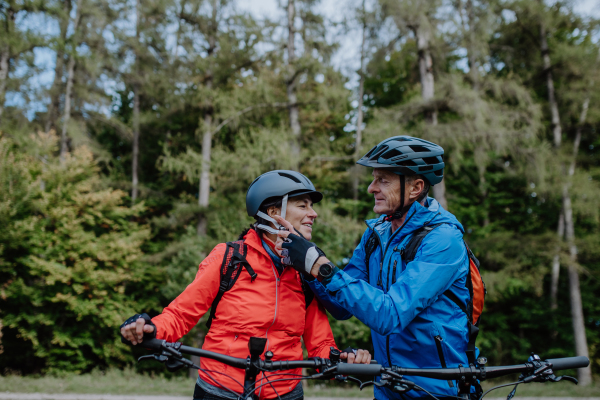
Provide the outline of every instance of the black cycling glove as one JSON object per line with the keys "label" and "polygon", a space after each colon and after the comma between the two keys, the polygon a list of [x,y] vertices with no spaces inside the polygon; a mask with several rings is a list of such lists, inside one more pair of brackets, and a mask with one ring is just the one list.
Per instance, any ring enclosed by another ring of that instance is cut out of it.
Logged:
{"label": "black cycling glove", "polygon": [[294,234],[290,234],[287,239],[282,245],[282,264],[291,266],[298,271],[309,275],[314,264],[318,258],[326,254],[313,243],[300,236]]}
{"label": "black cycling glove", "polygon": [[[154,327],[153,333],[148,333],[144,332],[143,337],[144,340],[152,339],[156,337],[156,332],[157,330],[155,325],[147,313],[142,314],[136,314],[125,321],[120,327],[121,328],[132,323],[135,323],[139,318],[143,318],[145,322],[145,325],[150,325]],[[126,339],[121,335],[121,342],[127,344],[131,344],[131,342]]]}

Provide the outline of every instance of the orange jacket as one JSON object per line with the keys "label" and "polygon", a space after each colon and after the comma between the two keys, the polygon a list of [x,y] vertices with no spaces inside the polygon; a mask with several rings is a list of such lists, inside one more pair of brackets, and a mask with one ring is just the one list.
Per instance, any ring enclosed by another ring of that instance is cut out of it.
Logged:
{"label": "orange jacket", "polygon": [[[244,238],[248,251],[246,258],[258,276],[252,283],[245,268],[241,273],[235,285],[223,295],[202,349],[245,359],[248,355],[248,341],[251,336],[268,338],[266,349],[274,353],[273,360],[299,360],[303,358],[301,343],[303,337],[309,357],[329,357],[329,346],[336,346],[324,308],[315,298],[307,309],[299,273],[287,266],[280,275],[262,244],[260,237],[253,229]],[[194,281],[159,315],[152,319],[157,328],[157,338],[169,341],[177,341],[194,327],[200,318],[210,307],[218,292],[220,280],[220,269],[224,256],[226,244],[218,244],[200,265]],[[243,384],[245,371],[205,358],[201,358],[201,368],[216,371],[209,374],[221,384],[239,393],[244,391],[233,379]],[[299,380],[282,380],[272,383],[280,396],[291,391],[298,384]],[[278,396],[268,383],[258,393],[261,399],[269,399]],[[200,378],[213,385],[219,387],[206,373],[199,371]],[[257,378],[257,387],[267,382],[261,373]],[[292,374],[301,374],[301,370],[297,369],[282,372]],[[287,377],[280,375],[272,377],[272,381]]]}

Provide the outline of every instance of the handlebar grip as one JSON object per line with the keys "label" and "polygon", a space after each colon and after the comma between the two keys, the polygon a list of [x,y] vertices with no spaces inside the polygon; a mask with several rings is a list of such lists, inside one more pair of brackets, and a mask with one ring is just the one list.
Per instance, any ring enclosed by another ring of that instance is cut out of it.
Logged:
{"label": "handlebar grip", "polygon": [[140,346],[148,349],[155,350],[160,350],[162,344],[166,341],[154,338],[152,339],[143,340],[140,344]]}
{"label": "handlebar grip", "polygon": [[352,364],[340,363],[337,367],[337,372],[342,375],[362,375],[377,376],[381,374],[382,365],[378,364]]}
{"label": "handlebar grip", "polygon": [[551,359],[545,360],[548,362],[553,364],[552,370],[559,370],[580,368],[584,368],[589,366],[589,358],[582,356],[575,357],[569,357],[563,358]]}

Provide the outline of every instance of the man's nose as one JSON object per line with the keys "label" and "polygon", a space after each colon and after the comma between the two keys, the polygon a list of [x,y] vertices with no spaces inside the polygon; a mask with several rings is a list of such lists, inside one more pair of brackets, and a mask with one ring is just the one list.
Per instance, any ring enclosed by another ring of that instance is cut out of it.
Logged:
{"label": "man's nose", "polygon": [[368,187],[368,193],[375,193],[377,190],[375,181],[372,181]]}
{"label": "man's nose", "polygon": [[318,216],[317,212],[311,207],[309,210],[308,217],[314,219],[316,219]]}

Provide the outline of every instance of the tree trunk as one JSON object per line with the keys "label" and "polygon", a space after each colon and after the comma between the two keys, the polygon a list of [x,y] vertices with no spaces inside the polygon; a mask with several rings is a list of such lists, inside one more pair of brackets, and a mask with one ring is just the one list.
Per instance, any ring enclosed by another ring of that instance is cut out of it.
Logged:
{"label": "tree trunk", "polygon": [[[425,102],[434,98],[434,86],[433,63],[430,50],[430,43],[431,33],[429,28],[423,27],[423,23],[412,28],[414,34],[417,42],[419,68],[422,97]],[[445,183],[443,179],[440,183],[432,187],[433,195],[443,208],[447,210],[448,206],[446,195]],[[427,112],[425,116],[427,122],[433,126],[437,126],[437,110],[434,109]]]}
{"label": "tree trunk", "polygon": [[71,54],[69,59],[67,75],[67,83],[65,95],[65,105],[64,109],[62,130],[61,137],[61,143],[60,158],[61,162],[64,162],[66,154],[68,151],[68,144],[67,131],[70,120],[71,112],[71,101],[74,77],[76,58],[76,50],[78,43],[77,37],[78,35],[78,30],[81,18],[81,9],[83,5],[83,0],[77,5],[76,11],[76,15],[74,23],[73,32],[71,43]]}
{"label": "tree trunk", "polygon": [[63,13],[59,22],[60,36],[60,41],[56,53],[55,74],[52,86],[50,90],[50,102],[48,107],[47,118],[45,128],[46,133],[55,127],[56,120],[60,107],[60,97],[62,82],[64,64],[65,48],[70,16],[72,5],[71,0],[65,0],[63,6]]}
{"label": "tree trunk", "polygon": [[[197,231],[197,236],[205,236],[207,231],[206,209],[209,205],[210,183],[210,172],[212,140],[213,106],[210,93],[205,100],[205,109],[203,125],[204,130],[202,140],[202,167],[199,185],[199,191],[198,204],[202,209],[198,218]],[[206,72],[205,85],[207,92],[211,92],[213,88],[212,61],[217,41],[217,0],[212,0],[212,7],[211,28],[208,39],[209,45],[207,57],[209,61],[209,67]]]}
{"label": "tree trunk", "polygon": [[[8,82],[9,63],[11,55],[10,52],[10,46],[7,42],[0,50],[0,123],[2,122],[2,118],[4,107],[6,92],[7,80]],[[5,25],[5,30],[4,34],[8,37],[10,34],[11,28],[14,27],[15,15],[14,9],[10,6],[9,6],[6,13],[7,17],[7,21]]]}
{"label": "tree trunk", "polygon": [[[365,79],[364,65],[365,63],[365,50],[367,30],[367,26],[365,12],[365,5],[363,0],[363,31],[361,49],[360,68],[359,72],[360,76],[358,96],[358,111],[356,127],[355,158],[356,159],[361,156],[362,138],[363,110],[364,83]],[[356,164],[353,169],[354,170],[353,177],[353,196],[354,200],[358,200],[358,190],[360,179],[360,170]]]}
{"label": "tree trunk", "polygon": [[10,53],[10,48],[8,44],[1,49],[0,55],[0,123],[1,125],[4,107],[5,99],[6,88],[8,77],[8,73]]}
{"label": "tree trunk", "polygon": [[[551,309],[553,310],[557,309],[557,299],[558,287],[560,268],[560,256],[561,248],[560,243],[556,248],[556,253],[553,258],[551,276]],[[557,234],[559,243],[564,239],[564,224],[564,214],[561,209],[557,230]]]}
{"label": "tree trunk", "polygon": [[[585,326],[581,296],[579,277],[577,266],[577,248],[575,243],[574,222],[571,199],[569,191],[572,182],[572,178],[575,172],[576,160],[581,140],[582,132],[582,128],[585,122],[589,105],[590,99],[589,94],[583,104],[574,142],[572,158],[568,172],[568,180],[563,188],[563,207],[565,218],[565,233],[570,255],[568,268],[569,284],[569,289],[573,329],[575,341],[576,355],[581,356],[589,357],[588,347]],[[591,367],[577,369],[578,380],[580,385],[585,386],[591,384],[592,380]]]}
{"label": "tree trunk", "polygon": [[140,127],[140,88],[137,82],[134,86],[133,113],[133,132],[132,155],[132,194],[131,192],[132,203],[135,203],[138,197],[139,181],[138,171],[139,167],[139,149]]}
{"label": "tree trunk", "polygon": [[139,179],[138,174],[139,164],[139,160],[140,116],[140,85],[139,81],[140,77],[139,60],[140,34],[140,20],[141,14],[140,5],[140,0],[136,0],[136,25],[135,60],[134,94],[133,117],[133,129],[132,160],[132,191],[131,196],[133,204],[137,200]]}
{"label": "tree trunk", "polygon": [[[573,333],[574,333],[576,355],[579,356],[589,357],[588,348],[583,311],[579,279],[579,274],[577,268],[577,248],[575,243],[573,214],[571,200],[567,185],[563,190],[563,207],[565,215],[566,235],[570,255],[568,268],[570,301],[571,309]],[[586,386],[592,383],[591,367],[586,368],[581,368],[577,370],[577,375],[580,385]]]}
{"label": "tree trunk", "polygon": [[295,16],[295,5],[294,0],[288,0],[288,59],[288,78],[286,83],[287,87],[287,94],[289,106],[289,112],[290,126],[293,136],[293,140],[291,145],[294,169],[298,169],[298,162],[300,158],[300,140],[301,128],[299,120],[299,108],[297,104],[296,86],[297,78],[297,72],[295,66],[295,30],[294,26]]}
{"label": "tree trunk", "polygon": [[551,68],[551,63],[549,55],[549,49],[547,41],[546,32],[543,22],[540,26],[540,44],[543,61],[544,75],[545,73],[548,95],[548,99],[551,115],[551,122],[554,144],[556,148],[560,147],[562,139],[562,134],[559,113],[555,93]]}
{"label": "tree trunk", "polygon": [[67,77],[67,83],[65,95],[65,101],[63,121],[61,137],[61,145],[60,156],[61,162],[64,162],[66,154],[68,151],[68,143],[67,130],[70,119],[71,111],[71,100],[74,75],[75,61],[75,53],[69,58]]}
{"label": "tree trunk", "polygon": [[477,68],[476,62],[475,47],[475,31],[474,27],[475,23],[473,7],[473,0],[467,0],[466,7],[467,5],[467,14],[469,26],[468,53],[469,70],[469,74],[471,79],[473,90],[478,91],[479,89],[479,74]]}

